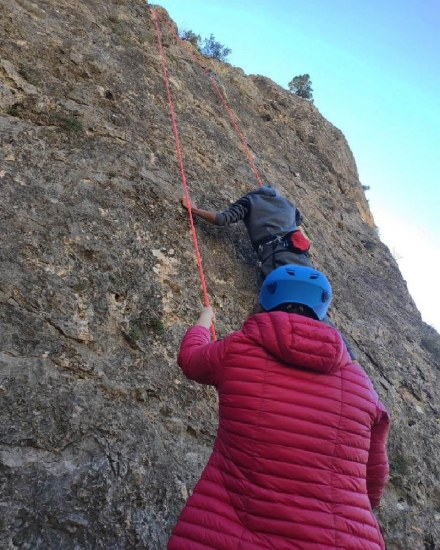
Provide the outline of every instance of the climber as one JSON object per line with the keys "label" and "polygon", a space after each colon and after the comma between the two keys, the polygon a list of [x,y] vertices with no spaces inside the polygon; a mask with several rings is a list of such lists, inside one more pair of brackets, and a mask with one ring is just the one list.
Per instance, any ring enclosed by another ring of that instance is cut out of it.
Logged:
{"label": "climber", "polygon": [[[203,210],[191,204],[191,212],[211,224],[223,226],[243,220],[246,227],[253,247],[259,259],[259,264],[264,278],[276,267],[290,263],[313,267],[308,252],[311,244],[299,229],[302,222],[302,217],[299,211],[291,201],[284,197],[272,186],[266,185],[248,193],[242,197],[222,213]],[[188,210],[187,198],[180,198],[182,205]]]}
{"label": "climber", "polygon": [[199,481],[181,513],[168,544],[168,550],[203,550],[225,548],[270,549],[274,548],[384,550],[384,541],[372,509],[379,505],[389,472],[386,445],[390,420],[367,375],[358,364],[351,362],[338,332],[320,321],[324,317],[331,302],[332,290],[326,276],[313,268],[287,264],[271,272],[263,283],[258,299],[264,311],[247,319],[241,329],[216,342],[210,342],[209,328],[214,316],[211,307],[204,308],[195,326],[188,329],[181,343],[178,363],[188,378],[202,384],[216,386],[219,396],[219,423],[213,451]]}
{"label": "climber", "polygon": [[[202,210],[191,204],[191,212],[210,224],[223,226],[243,220],[246,227],[253,247],[258,257],[263,278],[277,267],[288,264],[294,264],[314,267],[308,252],[311,243],[299,229],[303,219],[301,213],[291,201],[284,197],[271,185],[265,185],[243,196],[223,212],[218,212]],[[351,358],[356,361],[356,354],[346,337],[341,334]],[[184,197],[179,200],[183,206],[188,209],[187,199]],[[324,322],[335,328],[335,326],[326,314]]]}

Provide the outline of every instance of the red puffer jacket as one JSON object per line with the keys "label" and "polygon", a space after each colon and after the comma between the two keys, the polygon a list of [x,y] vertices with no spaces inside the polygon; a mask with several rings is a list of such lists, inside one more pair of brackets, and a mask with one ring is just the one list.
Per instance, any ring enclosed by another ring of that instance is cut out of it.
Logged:
{"label": "red puffer jacket", "polygon": [[356,364],[351,363],[338,331],[323,323],[294,314],[274,312],[255,315],[247,320],[241,330],[220,341],[210,343],[209,331],[201,326],[190,327],[183,340],[178,362],[187,377],[200,383],[214,385],[219,393],[219,428],[212,455],[181,515],[168,544],[168,550],[294,550],[384,550],[384,543],[372,508],[379,504],[388,475],[386,441],[389,428],[389,417],[384,406],[379,400],[366,373]]}

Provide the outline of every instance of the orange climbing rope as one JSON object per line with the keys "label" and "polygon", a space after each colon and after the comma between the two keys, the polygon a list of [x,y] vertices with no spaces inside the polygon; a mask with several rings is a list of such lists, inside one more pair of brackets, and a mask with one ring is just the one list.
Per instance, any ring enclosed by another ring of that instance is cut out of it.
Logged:
{"label": "orange climbing rope", "polygon": [[243,147],[246,154],[250,163],[252,169],[255,175],[260,186],[264,185],[263,184],[258,171],[256,167],[251,154],[249,148],[243,135],[234,117],[232,112],[229,107],[215,80],[214,76],[210,72],[209,76],[216,90],[219,95],[222,102],[230,118],[232,123],[236,130],[242,142]]}
{"label": "orange climbing rope", "polygon": [[153,8],[154,20],[157,29],[158,27],[156,17],[163,23],[164,23],[177,40],[179,40],[187,50],[195,61],[207,74],[212,82],[217,93],[239,137],[246,155],[253,171],[260,186],[263,185],[262,180],[256,167],[248,145],[240,128],[231,110],[215,79],[214,73],[202,63],[200,61],[189,46],[180,38],[171,25],[158,14],[156,14]]}
{"label": "orange climbing rope", "polygon": [[[155,9],[152,9],[153,19],[156,29],[157,37],[164,77],[173,129],[180,168],[185,197],[188,205],[191,205],[186,179],[181,148],[172,98],[165,57],[162,44],[161,32],[157,21]],[[195,230],[194,221],[190,207],[188,210],[191,228],[199,271],[204,298],[205,304],[208,308],[210,305],[209,298],[206,285],[196,231]],[[216,340],[215,328],[213,324],[211,326],[211,332],[213,340]]]}

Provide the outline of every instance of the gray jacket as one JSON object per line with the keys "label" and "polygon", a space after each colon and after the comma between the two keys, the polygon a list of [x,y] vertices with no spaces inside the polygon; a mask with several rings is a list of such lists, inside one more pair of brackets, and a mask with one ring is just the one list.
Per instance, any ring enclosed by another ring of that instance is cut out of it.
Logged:
{"label": "gray jacket", "polygon": [[256,190],[250,192],[242,197],[223,212],[216,215],[215,224],[221,226],[228,225],[242,220],[246,227],[252,244],[255,250],[263,243],[268,241],[275,236],[282,236],[296,230],[301,225],[302,217],[299,211],[291,201],[280,195],[276,189],[270,186],[263,186]]}

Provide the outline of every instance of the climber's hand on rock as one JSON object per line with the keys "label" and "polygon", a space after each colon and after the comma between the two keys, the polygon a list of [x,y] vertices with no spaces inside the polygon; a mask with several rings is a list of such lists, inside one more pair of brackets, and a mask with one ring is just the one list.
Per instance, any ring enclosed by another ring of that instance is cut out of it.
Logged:
{"label": "climber's hand on rock", "polygon": [[181,196],[180,201],[183,207],[187,209],[188,211],[189,209],[188,202],[186,198],[187,197],[182,197]]}

